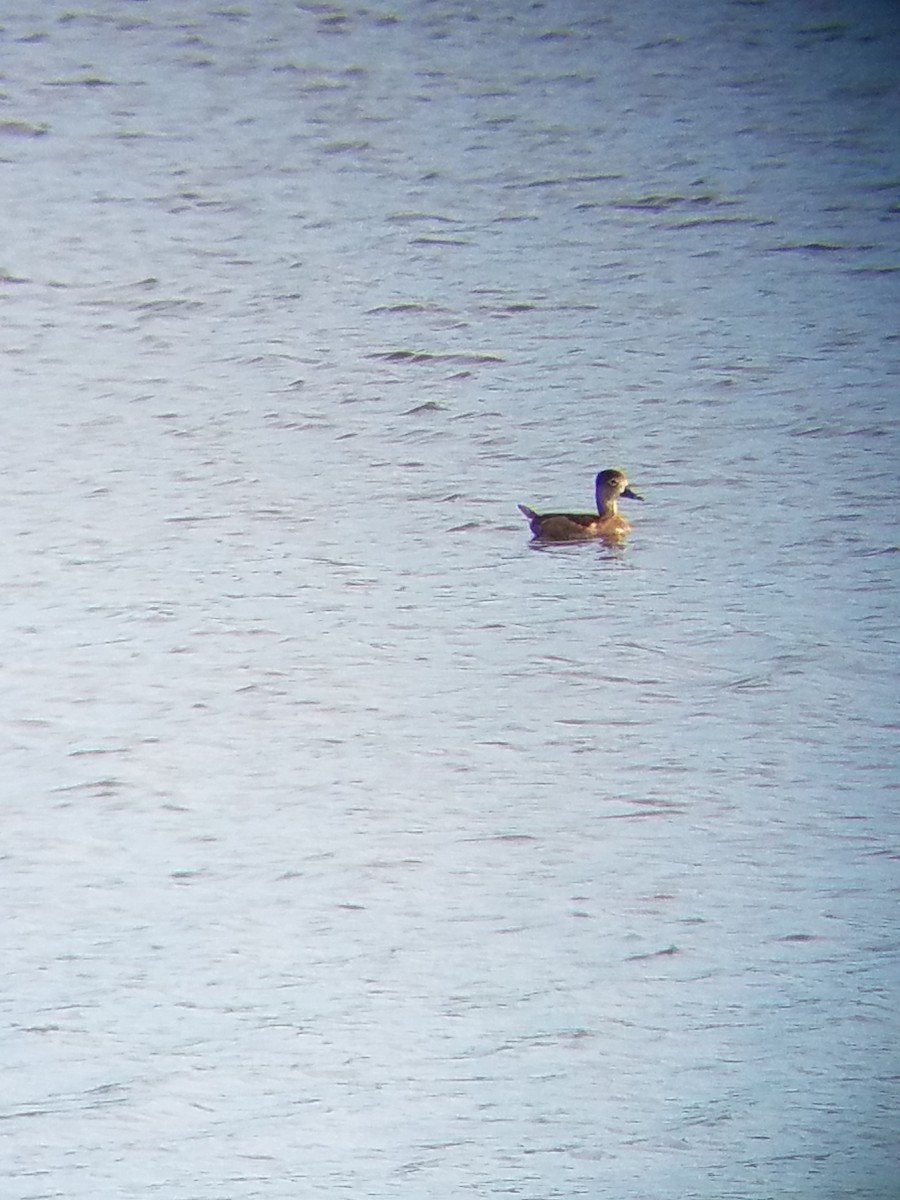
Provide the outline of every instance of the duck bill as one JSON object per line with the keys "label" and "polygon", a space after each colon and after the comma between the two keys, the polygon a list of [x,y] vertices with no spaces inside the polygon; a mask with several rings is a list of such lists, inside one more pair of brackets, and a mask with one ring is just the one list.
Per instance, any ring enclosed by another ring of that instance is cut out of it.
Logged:
{"label": "duck bill", "polygon": [[635,492],[630,487],[626,487],[621,493],[621,496],[634,500],[643,501],[643,497]]}

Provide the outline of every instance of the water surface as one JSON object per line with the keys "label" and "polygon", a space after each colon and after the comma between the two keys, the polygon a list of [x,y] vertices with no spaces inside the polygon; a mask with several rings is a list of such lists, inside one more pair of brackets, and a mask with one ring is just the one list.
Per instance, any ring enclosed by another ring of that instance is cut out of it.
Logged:
{"label": "water surface", "polygon": [[[582,4],[209,5],[101,1],[89,8],[14,2],[5,13],[0,188],[7,223],[3,266],[5,587],[5,1177],[17,1197],[459,1197],[886,1200],[897,1195],[896,466],[898,218],[897,15],[886,3]],[[516,505],[587,507],[596,470],[617,465],[644,495],[627,548],[532,546]]]}

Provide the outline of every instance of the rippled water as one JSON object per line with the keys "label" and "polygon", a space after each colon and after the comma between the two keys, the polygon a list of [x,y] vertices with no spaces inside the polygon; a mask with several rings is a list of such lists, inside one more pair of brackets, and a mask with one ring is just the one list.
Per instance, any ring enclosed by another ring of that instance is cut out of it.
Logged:
{"label": "rippled water", "polygon": [[[652,1200],[897,1197],[897,805],[895,789],[897,554],[898,15],[888,3],[580,3],[214,4],[100,1],[88,8],[14,1],[4,9],[0,181],[3,205],[4,499],[5,1086],[2,1174],[15,1197],[520,1197]],[[588,507],[595,470],[618,465],[644,495],[627,548],[532,546],[516,505]]]}

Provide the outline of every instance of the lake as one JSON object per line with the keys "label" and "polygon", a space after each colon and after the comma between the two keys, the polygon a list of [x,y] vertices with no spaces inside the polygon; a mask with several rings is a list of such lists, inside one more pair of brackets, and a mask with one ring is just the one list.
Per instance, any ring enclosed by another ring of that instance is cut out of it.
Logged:
{"label": "lake", "polygon": [[[710,0],[702,4],[400,0],[390,5],[101,0],[89,7],[11,0],[4,11],[0,175],[3,214],[4,741],[5,1181],[18,1200],[524,1197],[528,1200],[896,1200],[898,1085],[897,512],[900,236],[899,15],[889,3]],[[589,510],[597,470],[623,468],[645,503],[621,502],[634,529],[625,546],[533,543],[518,508]]]}

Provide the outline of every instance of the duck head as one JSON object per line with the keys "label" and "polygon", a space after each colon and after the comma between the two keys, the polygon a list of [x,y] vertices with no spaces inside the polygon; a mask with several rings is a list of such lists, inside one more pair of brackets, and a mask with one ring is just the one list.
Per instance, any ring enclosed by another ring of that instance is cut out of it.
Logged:
{"label": "duck head", "polygon": [[620,497],[641,501],[644,498],[632,490],[624,473],[616,469],[607,469],[599,473],[596,478],[596,494],[598,511],[602,511],[605,502],[614,502]]}

